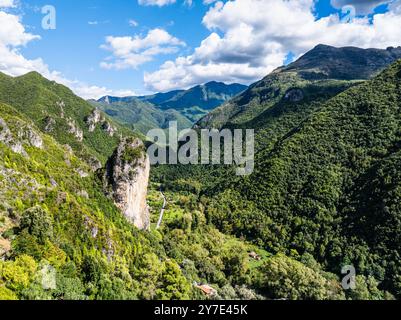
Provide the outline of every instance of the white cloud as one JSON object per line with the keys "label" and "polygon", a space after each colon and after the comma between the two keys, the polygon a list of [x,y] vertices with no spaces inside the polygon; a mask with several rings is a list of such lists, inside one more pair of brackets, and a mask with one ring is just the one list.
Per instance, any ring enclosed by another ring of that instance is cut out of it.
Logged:
{"label": "white cloud", "polygon": [[144,80],[146,87],[151,90],[160,91],[186,87],[211,80],[219,80],[229,82],[234,81],[248,83],[258,80],[283,63],[288,53],[292,52],[295,56],[299,56],[320,43],[336,46],[347,46],[351,45],[365,48],[372,47],[385,48],[389,46],[397,46],[401,44],[401,11],[393,10],[384,14],[376,14],[371,22],[366,18],[358,18],[349,23],[343,23],[337,14],[317,20],[314,14],[314,0],[233,0],[225,3],[218,1],[212,6],[204,17],[203,23],[211,32],[209,36],[201,42],[191,55],[178,58],[174,61],[167,61],[156,71],[152,73],[145,73]]}
{"label": "white cloud", "polygon": [[138,94],[136,92],[128,89],[126,90],[112,90],[105,87],[93,86],[77,80],[73,81],[68,80],[62,77],[56,77],[51,80],[56,81],[72,89],[74,93],[81,97],[85,99],[98,99],[102,97],[107,95],[112,96],[124,97],[125,96],[134,96]]}
{"label": "white cloud", "polygon": [[[106,44],[102,45],[102,48],[112,52],[113,56],[107,59],[101,63],[101,67],[107,69],[116,69],[118,70],[130,68],[135,69],[139,66],[147,62],[152,60],[155,55],[174,53],[178,51],[179,47],[185,46],[185,43],[169,34],[168,32],[162,29],[157,28],[149,31],[146,36],[142,37],[139,35],[132,37],[128,36],[122,37],[116,37],[110,36],[106,38]],[[112,62],[108,62],[109,59]]]}
{"label": "white cloud", "polygon": [[138,2],[140,5],[149,6],[157,6],[161,7],[167,5],[172,4],[176,2],[176,0],[138,0]]}
{"label": "white cloud", "polygon": [[16,7],[15,2],[14,4],[14,0],[0,0],[0,8],[11,8]]}
{"label": "white cloud", "polygon": [[3,11],[0,11],[0,40],[0,72],[13,76],[19,76],[27,73],[31,71],[36,71],[40,73],[48,79],[56,81],[69,87],[77,94],[85,99],[92,98],[98,98],[105,95],[134,95],[134,92],[125,90],[124,92],[120,90],[116,91],[111,90],[104,87],[92,86],[77,80],[72,80],[66,79],[63,75],[56,71],[51,71],[41,58],[35,59],[27,59],[20,53],[20,48],[27,45],[31,41],[40,39],[39,36],[28,33],[25,29],[18,16],[7,13]]}

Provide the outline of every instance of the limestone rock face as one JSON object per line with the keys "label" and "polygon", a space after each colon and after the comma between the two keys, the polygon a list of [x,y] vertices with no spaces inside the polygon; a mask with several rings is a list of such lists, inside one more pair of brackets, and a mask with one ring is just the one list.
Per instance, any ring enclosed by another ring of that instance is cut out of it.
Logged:
{"label": "limestone rock face", "polygon": [[73,134],[78,141],[81,142],[83,141],[83,131],[81,130],[73,119],[69,119],[68,118],[67,123],[69,127],[68,133]]}
{"label": "limestone rock face", "polygon": [[95,129],[97,124],[102,121],[102,117],[100,112],[97,108],[92,111],[92,113],[86,118],[86,122],[88,126],[89,130],[89,132],[93,132]]}
{"label": "limestone rock face", "polygon": [[106,187],[111,194],[116,205],[130,222],[140,229],[148,229],[150,225],[150,219],[148,206],[146,200],[150,169],[150,161],[146,153],[143,143],[139,139],[127,138],[121,142],[111,158],[107,162],[105,175]]}
{"label": "limestone rock face", "polygon": [[0,118],[0,141],[10,147],[13,152],[21,154],[26,157],[28,156],[23,145],[27,145],[35,147],[41,149],[43,148],[43,141],[39,134],[31,127],[26,125],[17,123],[17,128],[14,128],[14,134],[7,125],[6,121]]}
{"label": "limestone rock face", "polygon": [[92,112],[88,117],[86,117],[85,121],[88,126],[89,133],[90,132],[94,132],[98,124],[100,125],[101,129],[105,132],[110,136],[113,137],[117,129],[110,124],[103,116],[98,108],[95,108]]}

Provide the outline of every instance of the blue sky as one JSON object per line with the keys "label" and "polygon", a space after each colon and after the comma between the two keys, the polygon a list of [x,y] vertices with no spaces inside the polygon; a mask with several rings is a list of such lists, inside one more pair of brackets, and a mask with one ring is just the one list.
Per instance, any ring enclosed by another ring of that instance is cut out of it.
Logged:
{"label": "blue sky", "polygon": [[[16,76],[32,69],[69,86],[84,98],[97,97],[103,94],[137,94],[183,88],[208,81],[240,82],[248,84],[259,79],[275,68],[297,57],[321,42],[337,46],[352,45],[363,47],[385,47],[389,45],[401,45],[399,30],[395,35],[389,35],[389,28],[401,29],[401,12],[398,8],[398,1],[374,0],[317,0],[234,0],[230,1],[196,0],[43,0],[0,0],[0,9],[4,14],[0,15],[16,35],[0,34],[0,71]],[[43,30],[41,7],[52,4],[56,10],[56,30]],[[341,20],[345,15],[354,13],[346,5],[354,5],[356,15],[345,22]]]}

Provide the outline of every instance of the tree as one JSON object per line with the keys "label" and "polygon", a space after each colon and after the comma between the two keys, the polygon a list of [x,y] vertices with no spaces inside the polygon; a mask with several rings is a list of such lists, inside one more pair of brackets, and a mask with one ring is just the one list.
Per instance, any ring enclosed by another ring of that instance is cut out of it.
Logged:
{"label": "tree", "polygon": [[301,263],[285,256],[280,254],[268,259],[261,267],[262,279],[263,279],[261,284],[262,290],[266,291],[271,298],[278,299],[301,300],[317,300],[338,299],[343,298],[339,284],[331,282],[325,278],[319,273],[307,267]]}
{"label": "tree", "polygon": [[174,262],[170,260],[166,260],[164,264],[164,270],[161,276],[161,285],[157,291],[157,299],[166,300],[182,300],[189,299],[189,294],[191,290],[191,285],[183,275],[178,265]]}
{"label": "tree", "polygon": [[26,229],[31,235],[37,238],[40,244],[45,244],[46,240],[50,240],[53,236],[53,227],[52,220],[50,216],[42,207],[37,206],[32,208],[25,210],[22,216],[20,224],[20,229],[22,230]]}

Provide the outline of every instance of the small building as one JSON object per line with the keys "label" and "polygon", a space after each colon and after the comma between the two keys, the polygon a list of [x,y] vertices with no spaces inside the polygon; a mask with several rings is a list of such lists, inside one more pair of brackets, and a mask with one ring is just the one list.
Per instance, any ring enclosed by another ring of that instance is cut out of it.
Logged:
{"label": "small building", "polygon": [[213,288],[211,286],[204,284],[206,285],[197,285],[196,287],[202,291],[205,295],[211,297],[216,295],[217,293],[217,291]]}

